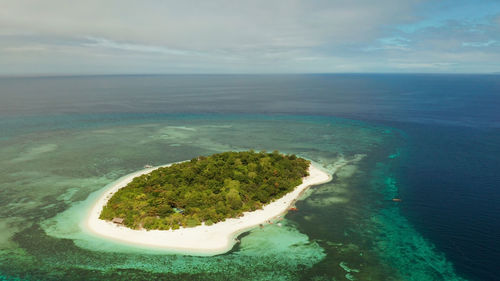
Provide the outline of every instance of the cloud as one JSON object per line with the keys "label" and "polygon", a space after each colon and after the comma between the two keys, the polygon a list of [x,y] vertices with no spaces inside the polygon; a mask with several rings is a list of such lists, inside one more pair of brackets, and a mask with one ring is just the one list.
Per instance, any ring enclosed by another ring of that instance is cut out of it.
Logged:
{"label": "cloud", "polygon": [[486,42],[464,42],[463,41],[462,46],[467,47],[487,47],[491,46],[495,44],[498,44],[498,41],[494,40],[490,40]]}
{"label": "cloud", "polygon": [[169,55],[177,55],[182,56],[191,55],[201,55],[200,53],[186,50],[172,49],[167,47],[161,46],[144,45],[140,44],[122,43],[117,42],[102,38],[87,37],[85,38],[91,42],[87,43],[84,43],[81,45],[96,48],[114,49],[126,51],[137,52],[149,53]]}
{"label": "cloud", "polygon": [[440,62],[417,63],[399,63],[395,62],[397,63],[391,63],[391,66],[396,68],[407,69],[411,69],[413,70],[418,69],[432,69],[447,68],[450,66],[454,65],[454,63]]}
{"label": "cloud", "polygon": [[[445,0],[438,4],[434,1],[402,0],[358,1],[341,0],[235,1],[226,0],[198,1],[111,0],[107,1],[23,0],[3,0],[0,4],[0,74],[46,70],[51,72],[72,73],[104,71],[112,73],[137,72],[290,72],[385,71],[409,69],[421,70],[425,65],[440,66],[426,68],[445,71],[455,67],[454,61],[440,61],[439,56],[451,58],[453,53],[459,54],[481,50],[481,57],[497,58],[493,51],[499,43],[499,15],[491,15],[491,1],[478,1],[477,7],[486,7],[484,13],[474,8],[482,21],[461,20],[461,6],[470,8],[470,4]],[[431,12],[437,6],[447,6],[451,14]],[[403,56],[408,60],[391,66],[385,62]],[[472,59],[467,54],[463,58]]]}
{"label": "cloud", "polygon": [[232,1],[226,0],[204,1],[100,1],[94,0],[69,2],[62,0],[33,1],[19,0],[2,0],[1,16],[3,29],[61,36],[89,36],[117,41],[133,42],[146,45],[164,45],[179,49],[190,48],[240,48],[245,49],[264,46],[289,47],[309,47],[326,42],[361,41],[377,36],[379,25],[396,21],[405,22],[414,1],[381,0],[376,6],[369,0],[354,2],[345,0],[337,1]]}

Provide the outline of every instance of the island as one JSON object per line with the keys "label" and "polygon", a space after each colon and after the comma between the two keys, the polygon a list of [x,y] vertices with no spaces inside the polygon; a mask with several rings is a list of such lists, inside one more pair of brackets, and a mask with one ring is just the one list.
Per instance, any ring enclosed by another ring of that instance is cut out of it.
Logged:
{"label": "island", "polygon": [[230,250],[236,241],[235,237],[245,231],[265,224],[287,211],[299,196],[310,186],[326,182],[331,179],[330,175],[317,168],[309,161],[294,155],[286,155],[275,151],[271,153],[264,152],[245,151],[218,153],[207,157],[201,156],[188,161],[150,168],[131,174],[115,182],[99,199],[92,208],[87,220],[86,226],[92,233],[115,240],[187,254],[204,255],[220,254]]}

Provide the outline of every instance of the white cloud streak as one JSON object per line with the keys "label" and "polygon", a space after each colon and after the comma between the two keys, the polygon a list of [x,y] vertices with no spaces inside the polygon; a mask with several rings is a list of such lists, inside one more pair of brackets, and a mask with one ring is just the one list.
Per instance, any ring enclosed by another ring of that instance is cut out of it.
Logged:
{"label": "white cloud streak", "polygon": [[134,52],[148,53],[170,55],[189,56],[197,56],[202,55],[198,52],[196,52],[185,50],[172,49],[167,47],[161,46],[144,45],[140,44],[120,43],[116,42],[106,39],[102,38],[86,37],[86,39],[92,42],[88,43],[85,43],[81,45],[96,48],[115,49],[120,50]]}

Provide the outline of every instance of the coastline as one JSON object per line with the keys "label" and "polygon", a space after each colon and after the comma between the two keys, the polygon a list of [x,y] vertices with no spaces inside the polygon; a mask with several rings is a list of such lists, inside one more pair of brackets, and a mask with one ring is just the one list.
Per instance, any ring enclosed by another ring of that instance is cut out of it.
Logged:
{"label": "coastline", "polygon": [[286,212],[293,203],[311,186],[329,182],[332,177],[311,163],[309,167],[309,176],[304,178],[302,183],[293,190],[282,197],[266,205],[261,209],[250,212],[244,212],[242,217],[228,219],[209,226],[204,225],[174,230],[135,230],[99,219],[102,209],[114,193],[129,183],[136,177],[150,172],[161,167],[165,167],[171,164],[154,167],[138,171],[125,176],[113,183],[99,198],[93,205],[85,221],[85,228],[95,235],[115,241],[141,246],[151,247],[175,253],[209,256],[225,253],[230,250],[236,242],[235,237],[242,233],[260,225]]}

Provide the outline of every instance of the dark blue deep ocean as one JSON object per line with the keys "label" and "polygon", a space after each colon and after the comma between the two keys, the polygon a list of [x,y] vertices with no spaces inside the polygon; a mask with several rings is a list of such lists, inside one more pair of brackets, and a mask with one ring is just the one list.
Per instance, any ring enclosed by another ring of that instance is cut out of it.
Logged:
{"label": "dark blue deep ocean", "polygon": [[317,74],[313,75],[174,75],[0,78],[0,116],[3,128],[7,128],[0,137],[7,140],[18,129],[35,131],[49,121],[40,119],[41,125],[36,125],[37,116],[76,116],[89,115],[113,118],[116,114],[154,115],[169,114],[246,114],[316,116],[331,116],[361,121],[370,124],[394,128],[405,140],[400,163],[396,168],[400,195],[403,200],[400,205],[401,212],[421,235],[435,245],[453,265],[459,275],[471,280],[500,280],[500,157],[500,75],[366,74]]}

